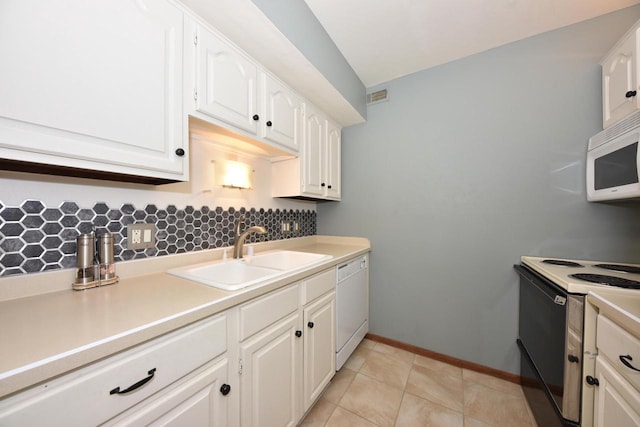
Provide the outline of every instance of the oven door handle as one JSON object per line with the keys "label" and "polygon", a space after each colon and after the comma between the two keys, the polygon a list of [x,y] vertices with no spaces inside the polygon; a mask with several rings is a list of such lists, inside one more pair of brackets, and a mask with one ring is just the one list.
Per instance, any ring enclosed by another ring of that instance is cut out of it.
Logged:
{"label": "oven door handle", "polygon": [[[554,291],[556,286],[545,282],[541,279],[535,276],[525,268],[519,265],[514,265],[514,267],[518,273],[541,292],[548,298],[556,304],[562,306],[566,305],[566,294]],[[538,282],[543,282],[539,285]],[[540,285],[547,285],[543,286]]]}

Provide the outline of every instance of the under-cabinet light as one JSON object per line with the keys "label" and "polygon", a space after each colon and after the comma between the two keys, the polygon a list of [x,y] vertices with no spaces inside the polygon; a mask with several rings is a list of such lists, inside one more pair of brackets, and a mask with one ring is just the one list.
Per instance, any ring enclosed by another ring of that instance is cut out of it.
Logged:
{"label": "under-cabinet light", "polygon": [[219,160],[213,162],[215,170],[215,184],[226,188],[249,189],[253,189],[253,170],[251,166],[242,162],[231,160]]}

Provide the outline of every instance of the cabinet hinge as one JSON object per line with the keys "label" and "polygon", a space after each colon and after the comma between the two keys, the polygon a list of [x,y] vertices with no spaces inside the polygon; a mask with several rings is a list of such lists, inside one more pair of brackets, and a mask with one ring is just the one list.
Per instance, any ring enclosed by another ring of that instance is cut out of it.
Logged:
{"label": "cabinet hinge", "polygon": [[197,89],[194,89],[193,98],[194,96],[194,101],[196,101],[197,103],[198,99],[198,94]]}
{"label": "cabinet hinge", "polygon": [[199,34],[195,33],[193,39],[194,46],[195,45],[199,44],[198,43],[198,35]]}
{"label": "cabinet hinge", "polygon": [[239,375],[242,375],[243,371],[243,361],[244,360],[240,359],[239,360],[238,367],[239,365],[238,371]]}

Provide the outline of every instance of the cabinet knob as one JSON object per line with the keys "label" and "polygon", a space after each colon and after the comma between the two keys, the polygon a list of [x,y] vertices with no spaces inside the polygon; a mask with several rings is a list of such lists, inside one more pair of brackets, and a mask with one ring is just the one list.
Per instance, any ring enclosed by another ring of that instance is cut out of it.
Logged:
{"label": "cabinet knob", "polygon": [[307,326],[310,328],[313,328],[314,326],[314,322],[310,322],[312,321],[308,322]]}
{"label": "cabinet knob", "polygon": [[640,372],[640,369],[637,368],[630,363],[628,363],[634,359],[629,355],[620,355],[619,358],[622,363],[627,367],[632,370]]}
{"label": "cabinet knob", "polygon": [[266,124],[266,126],[270,127],[272,126],[272,122],[271,121],[267,121]]}
{"label": "cabinet knob", "polygon": [[591,377],[593,376],[588,375],[586,378],[586,382],[590,385],[595,386],[599,386],[599,382],[597,378]]}
{"label": "cabinet knob", "polygon": [[226,384],[223,384],[220,389],[221,394],[225,396],[228,395],[231,390],[231,389],[230,385]]}
{"label": "cabinet knob", "polygon": [[579,362],[579,358],[576,356],[571,354],[569,355],[568,356],[568,361],[571,363],[577,363]]}
{"label": "cabinet knob", "polygon": [[295,332],[295,336],[297,337],[301,337],[302,335],[302,331],[298,330]]}
{"label": "cabinet knob", "polygon": [[258,121],[259,119],[259,115],[255,114],[256,115],[252,115],[254,116],[252,117],[254,121]]}
{"label": "cabinet knob", "polygon": [[631,98],[636,96],[637,95],[637,91],[633,90],[634,91],[629,91],[625,93],[626,98]]}
{"label": "cabinet knob", "polygon": [[323,183],[325,182],[321,183],[321,187],[325,187],[325,183]]}
{"label": "cabinet knob", "polygon": [[176,155],[181,157],[185,155],[185,153],[184,149],[180,148],[179,148],[175,150],[175,153]]}

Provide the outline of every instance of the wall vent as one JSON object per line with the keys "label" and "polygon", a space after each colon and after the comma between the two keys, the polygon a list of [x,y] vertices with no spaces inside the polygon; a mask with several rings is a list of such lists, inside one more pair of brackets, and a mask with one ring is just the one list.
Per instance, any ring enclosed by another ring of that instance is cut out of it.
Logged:
{"label": "wall vent", "polygon": [[378,103],[388,101],[388,93],[387,89],[382,89],[367,94],[366,100],[366,104],[369,105]]}

